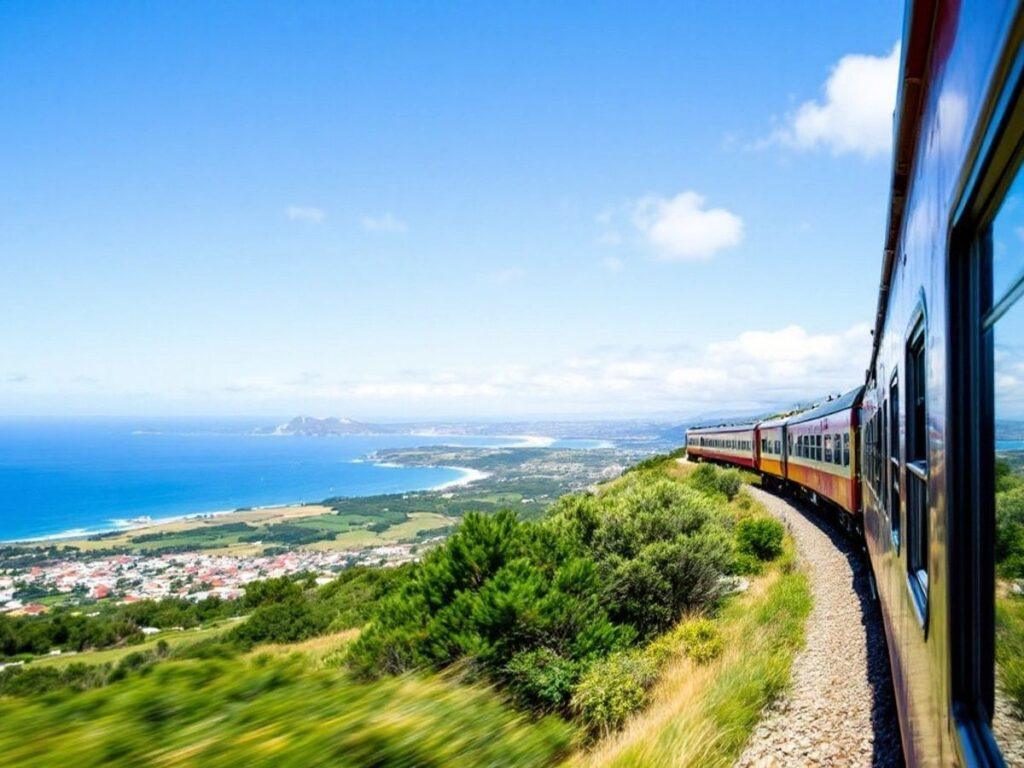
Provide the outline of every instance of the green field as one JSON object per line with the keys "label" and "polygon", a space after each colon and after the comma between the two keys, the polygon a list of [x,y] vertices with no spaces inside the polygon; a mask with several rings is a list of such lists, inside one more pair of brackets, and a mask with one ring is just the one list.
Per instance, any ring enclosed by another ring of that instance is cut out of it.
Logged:
{"label": "green field", "polygon": [[142,643],[107,649],[40,657],[30,662],[32,667],[46,667],[61,668],[73,663],[96,664],[115,663],[132,653],[155,650],[159,642],[164,641],[173,649],[192,643],[218,636],[224,633],[244,617],[236,617],[207,627],[185,630],[167,630],[151,636]]}

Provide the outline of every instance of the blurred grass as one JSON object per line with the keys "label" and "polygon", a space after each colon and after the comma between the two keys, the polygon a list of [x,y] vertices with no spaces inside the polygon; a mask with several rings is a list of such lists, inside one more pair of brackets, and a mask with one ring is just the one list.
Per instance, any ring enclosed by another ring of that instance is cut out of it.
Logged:
{"label": "blurred grass", "polygon": [[154,650],[162,640],[172,649],[192,644],[201,640],[208,640],[223,634],[244,617],[233,617],[205,627],[191,629],[169,630],[158,633],[141,643],[100,650],[95,650],[76,653],[65,653],[54,656],[42,656],[31,661],[30,666],[34,668],[43,667],[61,668],[74,663],[80,663],[94,665],[106,663],[115,663],[130,654]]}
{"label": "blurred grass", "polygon": [[354,682],[343,672],[298,652],[285,656],[270,654],[234,658],[170,661],[102,689],[76,694],[50,694],[32,702],[0,700],[0,761],[5,766],[234,766],[449,766],[454,765],[537,766],[552,765],[565,755],[572,737],[568,724],[553,718],[534,720],[509,708],[490,691],[429,676],[391,678],[370,684]]}

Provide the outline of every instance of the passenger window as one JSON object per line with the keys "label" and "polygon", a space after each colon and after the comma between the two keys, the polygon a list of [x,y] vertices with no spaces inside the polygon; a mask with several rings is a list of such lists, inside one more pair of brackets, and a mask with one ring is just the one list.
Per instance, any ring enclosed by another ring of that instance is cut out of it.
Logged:
{"label": "passenger window", "polygon": [[824,437],[824,461],[828,463],[832,463],[832,440],[831,435],[826,434]]}
{"label": "passenger window", "polygon": [[1016,299],[1024,280],[1021,270],[1024,265],[1024,174],[1016,179],[992,226],[990,259],[991,291],[985,298],[989,308],[983,320],[983,332],[989,336],[986,346],[991,353],[994,436],[993,498],[987,511],[988,525],[994,527],[994,706],[991,715],[992,730],[1008,765],[1024,765],[1024,706],[1024,596],[1020,593],[1024,580],[1024,403],[1024,303]]}
{"label": "passenger window", "polygon": [[928,559],[929,552],[928,487],[929,472],[927,444],[925,326],[922,318],[908,337],[906,357],[907,393],[907,435],[906,458],[907,482],[907,563],[911,587],[922,622],[926,619],[929,580]]}
{"label": "passenger window", "polygon": [[834,452],[833,463],[837,465],[842,465],[841,446],[841,438],[839,434],[834,434],[833,437]]}
{"label": "passenger window", "polygon": [[819,433],[819,435],[815,436],[815,457],[817,461],[822,461],[822,437]]}
{"label": "passenger window", "polygon": [[900,434],[899,423],[899,390],[897,377],[894,375],[889,388],[889,459],[888,463],[890,475],[889,486],[889,506],[890,522],[893,541],[898,551],[900,546],[900,524],[901,520],[900,499],[900,455],[899,438]]}
{"label": "passenger window", "polygon": [[843,462],[844,466],[850,466],[850,437],[849,432],[843,433]]}

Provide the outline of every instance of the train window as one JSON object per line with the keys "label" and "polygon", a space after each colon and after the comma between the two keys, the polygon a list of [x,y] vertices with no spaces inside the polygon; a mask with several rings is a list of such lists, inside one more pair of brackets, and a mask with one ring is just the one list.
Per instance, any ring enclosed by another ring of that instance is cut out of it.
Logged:
{"label": "train window", "polygon": [[822,460],[822,437],[819,433],[819,435],[815,436],[815,458],[818,462]]}
{"label": "train window", "polygon": [[779,440],[775,440],[774,443],[774,453],[778,455],[781,455],[781,441]]}
{"label": "train window", "polygon": [[843,466],[850,466],[850,437],[849,432],[844,432],[842,436],[843,438]]}
{"label": "train window", "polygon": [[929,552],[928,487],[929,476],[926,415],[926,384],[925,325],[922,317],[909,335],[906,349],[907,405],[907,435],[906,456],[907,484],[907,564],[911,589],[923,624],[926,617],[928,593],[928,556]]}
{"label": "train window", "polygon": [[833,442],[834,450],[833,463],[837,465],[842,465],[841,444],[841,436],[837,433],[833,435]]}
{"label": "train window", "polygon": [[873,477],[875,494],[880,504],[882,503],[884,466],[882,416],[881,411],[876,411],[874,418],[875,423],[874,430],[874,453],[873,457],[874,469]]}
{"label": "train window", "polygon": [[1009,765],[1024,765],[1024,688],[1020,671],[1024,666],[1024,596],[1020,593],[1024,578],[1024,440],[1024,339],[1024,303],[1018,300],[1023,282],[1024,252],[1021,237],[1024,230],[1024,174],[1020,174],[1012,184],[991,227],[987,268],[991,283],[982,290],[982,297],[989,310],[982,322],[982,332],[988,338],[984,345],[991,367],[989,390],[992,401],[989,452],[992,461],[986,516],[993,538],[991,563],[986,579],[994,599],[994,634],[991,718],[992,731]]}
{"label": "train window", "polygon": [[898,552],[900,545],[900,525],[901,521],[900,494],[899,395],[898,378],[894,375],[889,388],[889,447],[888,458],[889,480],[889,508],[891,532],[891,536]]}
{"label": "train window", "polygon": [[828,463],[832,463],[832,438],[830,434],[826,434],[824,437],[824,461]]}

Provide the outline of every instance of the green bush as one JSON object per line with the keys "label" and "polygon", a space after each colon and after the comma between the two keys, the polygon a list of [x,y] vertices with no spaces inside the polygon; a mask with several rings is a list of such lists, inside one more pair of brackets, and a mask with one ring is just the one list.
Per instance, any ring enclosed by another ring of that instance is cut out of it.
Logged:
{"label": "green bush", "polygon": [[654,473],[635,473],[600,497],[588,494],[561,498],[547,518],[537,522],[519,521],[511,510],[488,515],[468,513],[456,533],[409,570],[409,576],[381,600],[359,638],[349,647],[347,661],[353,672],[366,679],[425,667],[439,669],[466,659],[469,668],[508,690],[520,704],[538,713],[568,709],[572,686],[581,671],[601,659],[672,627],[684,613],[710,606],[719,596],[722,576],[732,568],[734,548],[729,530],[729,514],[720,494],[710,495]]}
{"label": "green bush", "polygon": [[995,558],[1001,575],[1007,578],[1024,578],[1024,485],[1011,486],[1009,480],[1003,479],[1002,483],[1005,489],[996,494],[996,547]]}
{"label": "green bush", "polygon": [[657,679],[658,667],[650,658],[636,651],[625,651],[615,653],[594,663],[581,679],[575,689],[572,700],[573,709],[586,733],[592,738],[604,736],[621,727],[631,715],[643,709],[649,701],[649,690]]}
{"label": "green bush", "polygon": [[733,500],[737,495],[742,487],[743,479],[739,470],[731,468],[720,471],[716,480],[716,487],[720,492],[725,494],[729,500]]}
{"label": "green bush", "polygon": [[742,519],[737,525],[735,533],[737,550],[740,554],[754,557],[762,561],[772,560],[782,554],[782,545],[784,534],[784,528],[780,521],[766,517]]}
{"label": "green bush", "polygon": [[540,712],[551,712],[562,708],[569,700],[573,687],[579,677],[580,664],[564,658],[546,648],[540,648],[535,650],[525,651],[514,656],[506,667],[509,689],[520,706]]}
{"label": "green bush", "polygon": [[724,648],[724,642],[716,625],[707,618],[697,618],[684,623],[681,628],[680,635],[686,655],[699,664],[705,664],[718,657]]}
{"label": "green bush", "polygon": [[267,603],[259,607],[241,624],[233,629],[229,634],[229,639],[246,646],[262,643],[288,643],[297,642],[322,633],[326,630],[330,619],[329,615],[300,593],[299,596],[285,602]]}
{"label": "green bush", "polygon": [[662,635],[647,646],[644,653],[656,666],[661,667],[671,658],[680,654],[684,654],[699,664],[705,664],[718,657],[724,648],[724,642],[716,624],[707,618],[693,618],[682,623],[672,630]]}

